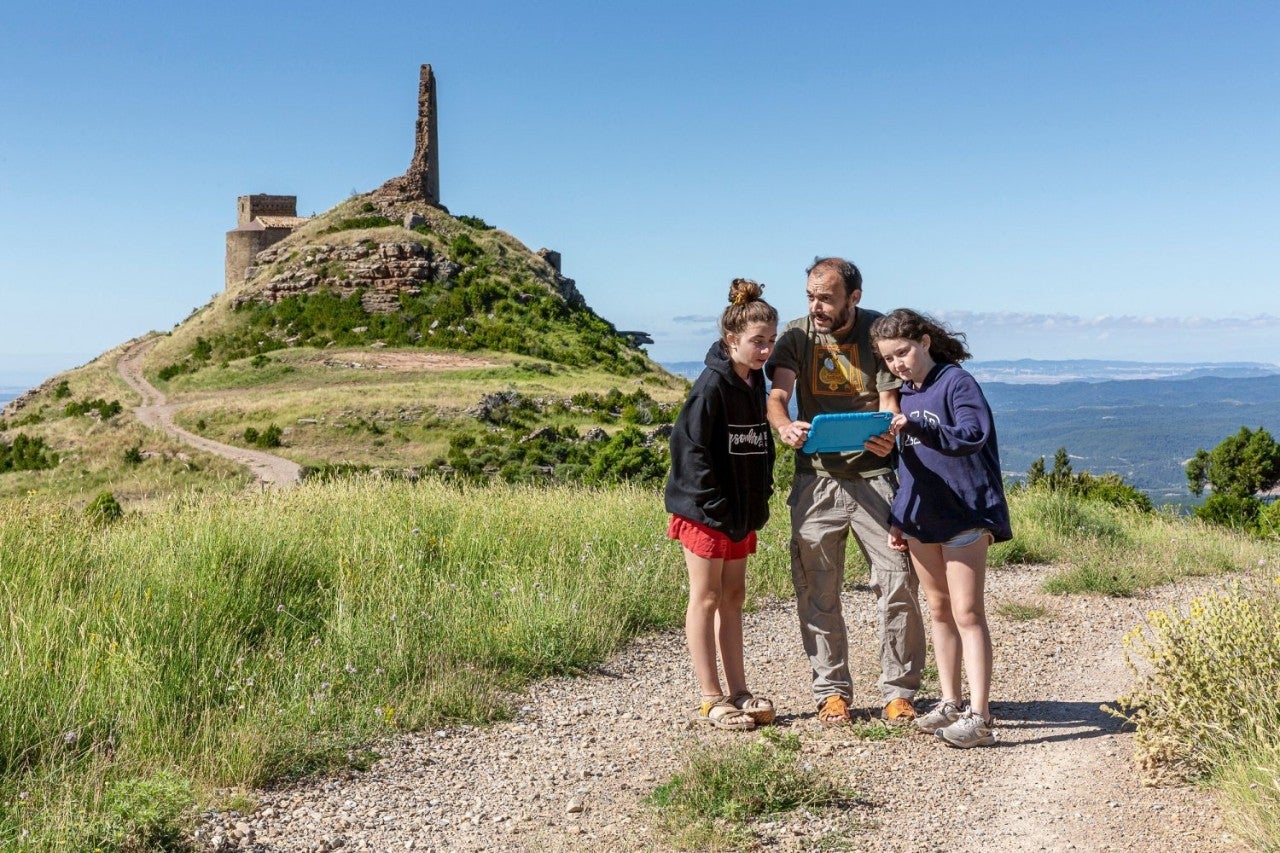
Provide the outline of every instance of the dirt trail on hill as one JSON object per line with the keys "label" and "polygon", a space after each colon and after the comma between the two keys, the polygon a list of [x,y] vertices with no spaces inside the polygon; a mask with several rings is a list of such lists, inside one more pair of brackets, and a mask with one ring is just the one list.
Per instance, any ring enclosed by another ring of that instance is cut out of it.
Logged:
{"label": "dirt trail on hill", "polygon": [[[1145,591],[1131,599],[1045,595],[1040,588],[1054,566],[993,569],[987,582],[995,656],[993,699],[999,743],[993,747],[958,751],[925,734],[869,740],[853,728],[823,728],[815,718],[793,602],[779,601],[747,615],[745,644],[748,681],[779,706],[778,728],[800,735],[803,761],[857,792],[857,799],[838,809],[798,810],[755,823],[753,841],[738,849],[912,852],[984,851],[1236,851],[1243,846],[1225,830],[1220,808],[1211,792],[1191,787],[1145,787],[1133,763],[1133,734],[1101,709],[1132,685],[1121,638],[1152,610],[1183,606],[1212,581]],[[376,747],[382,758],[369,769],[256,791],[253,813],[209,814],[196,836],[203,849],[271,851],[392,850],[441,851],[670,851],[644,798],[675,773],[697,744],[727,745],[756,735],[714,731],[685,722],[697,692],[680,630],[640,637],[586,677],[545,679],[511,700],[518,710],[513,720],[488,727],[454,726],[400,737]],[[877,673],[874,601],[862,586],[844,595],[857,703],[872,703]],[[1004,601],[1046,607],[1043,617],[1019,621],[999,614]]]}
{"label": "dirt trail on hill", "polygon": [[142,359],[154,344],[155,338],[133,344],[126,349],[117,363],[117,371],[124,381],[142,396],[142,405],[134,409],[135,416],[144,425],[161,430],[196,448],[225,458],[249,468],[259,483],[269,488],[288,488],[301,480],[301,466],[287,459],[264,452],[228,445],[205,438],[185,430],[174,423],[174,415],[183,406],[168,403],[164,395],[143,377]]}

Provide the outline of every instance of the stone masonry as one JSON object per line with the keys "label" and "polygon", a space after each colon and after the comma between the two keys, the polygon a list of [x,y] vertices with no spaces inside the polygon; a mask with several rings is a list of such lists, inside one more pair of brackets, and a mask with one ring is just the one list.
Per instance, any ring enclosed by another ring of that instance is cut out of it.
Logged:
{"label": "stone masonry", "polygon": [[431,65],[425,64],[420,67],[420,78],[414,154],[406,173],[383,184],[375,193],[399,201],[424,202],[436,207],[440,207],[437,109],[435,81]]}

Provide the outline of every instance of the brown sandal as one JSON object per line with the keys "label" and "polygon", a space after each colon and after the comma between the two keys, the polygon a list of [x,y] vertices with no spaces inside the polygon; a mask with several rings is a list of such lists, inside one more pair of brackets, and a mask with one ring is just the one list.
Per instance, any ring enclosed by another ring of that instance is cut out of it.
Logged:
{"label": "brown sandal", "polygon": [[773,723],[776,718],[776,710],[772,702],[766,698],[753,696],[749,691],[743,690],[733,695],[729,700],[735,708],[751,717],[757,725],[765,725]]}
{"label": "brown sandal", "polygon": [[710,724],[719,729],[734,731],[750,731],[755,728],[756,722],[750,715],[737,708],[722,695],[713,699],[703,701],[695,718],[698,722]]}
{"label": "brown sandal", "polygon": [[818,711],[818,720],[825,725],[846,725],[851,723],[852,719],[847,700],[838,695],[830,695],[823,700]]}

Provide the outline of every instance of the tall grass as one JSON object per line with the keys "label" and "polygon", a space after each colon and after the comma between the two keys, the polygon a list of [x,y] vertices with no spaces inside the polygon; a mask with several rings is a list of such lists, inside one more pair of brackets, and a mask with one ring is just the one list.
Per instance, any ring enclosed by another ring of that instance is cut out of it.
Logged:
{"label": "tall grass", "polygon": [[1275,550],[1273,544],[1189,519],[1161,512],[1151,513],[1076,498],[1064,493],[1032,488],[1010,495],[1015,539],[992,548],[991,564],[1024,563],[1048,563],[1062,566],[1044,583],[1049,593],[1091,593],[1123,597],[1183,577],[1211,575],[1248,568]]}
{"label": "tall grass", "polygon": [[502,717],[510,709],[505,693],[531,677],[583,669],[637,631],[680,622],[685,600],[684,568],[674,545],[665,540],[662,507],[651,490],[458,489],[438,483],[398,484],[358,480],[251,498],[189,498],[103,528],[57,506],[15,501],[0,503],[0,593],[6,609],[0,632],[0,847],[22,839],[40,846],[127,847],[141,838],[153,846],[164,833],[124,807],[139,786],[163,789],[181,800],[183,788],[251,784],[344,764],[349,749],[384,733],[454,720],[480,721]]}
{"label": "tall grass", "polygon": [[[665,512],[654,488],[459,487],[430,480],[417,483],[346,480],[253,496],[188,494],[103,525],[70,504],[30,499],[0,501],[0,816],[0,848],[21,844],[26,849],[163,849],[177,845],[194,809],[218,787],[257,784],[358,761],[356,750],[381,735],[454,721],[483,722],[507,715],[517,687],[536,676],[584,670],[635,633],[682,621],[687,580],[678,547],[665,539]],[[1015,540],[996,549],[994,562],[1070,561],[1074,568],[1126,573],[1140,583],[1250,564],[1263,546],[1159,515],[1135,516],[1023,494],[1014,498]],[[786,490],[780,490],[748,571],[751,596],[790,596]],[[850,583],[865,573],[850,547]]]}

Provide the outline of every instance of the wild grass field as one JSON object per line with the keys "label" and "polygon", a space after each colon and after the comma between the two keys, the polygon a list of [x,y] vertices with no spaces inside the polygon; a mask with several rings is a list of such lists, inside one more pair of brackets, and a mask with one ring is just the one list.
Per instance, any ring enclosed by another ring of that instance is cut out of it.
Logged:
{"label": "wild grass field", "polygon": [[[636,633],[681,622],[685,601],[684,569],[675,545],[665,540],[660,494],[652,488],[464,487],[430,480],[412,484],[363,478],[258,495],[190,493],[103,525],[66,502],[29,498],[0,500],[0,580],[7,614],[0,657],[0,845],[33,849],[176,849],[198,806],[209,804],[217,791],[364,762],[366,747],[381,735],[451,722],[483,723],[510,714],[509,691],[538,676],[584,670]],[[1157,514],[1111,515],[1059,495],[1015,494],[1016,538],[996,550],[993,563],[1029,560],[1061,564],[1060,590],[1119,594],[1181,574],[1241,570],[1275,557],[1275,545],[1206,530],[1193,522]],[[785,508],[780,494],[751,568],[753,597],[790,596]],[[1098,575],[1122,578],[1119,586],[1094,587]]]}

